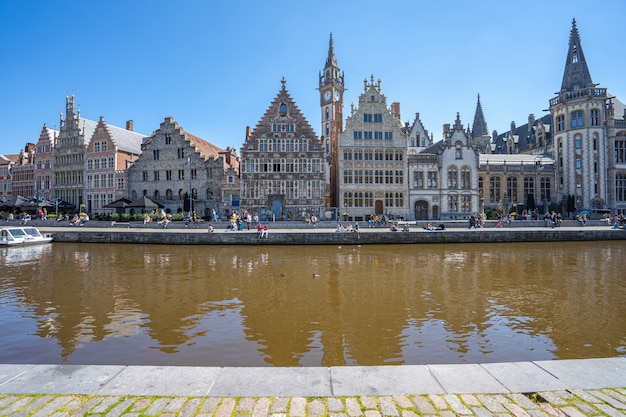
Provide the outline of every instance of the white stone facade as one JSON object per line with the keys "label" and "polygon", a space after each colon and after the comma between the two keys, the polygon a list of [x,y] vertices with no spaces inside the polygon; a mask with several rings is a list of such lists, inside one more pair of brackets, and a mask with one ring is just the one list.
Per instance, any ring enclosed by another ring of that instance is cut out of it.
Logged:
{"label": "white stone facade", "polygon": [[359,97],[358,108],[352,108],[351,114],[346,120],[346,129],[340,134],[338,146],[339,167],[338,172],[339,196],[339,209],[343,219],[367,220],[369,216],[384,215],[394,218],[409,218],[409,209],[407,167],[407,136],[398,115],[387,106],[386,98],[381,92],[380,80],[375,84],[373,75],[370,82],[364,81],[364,91]]}

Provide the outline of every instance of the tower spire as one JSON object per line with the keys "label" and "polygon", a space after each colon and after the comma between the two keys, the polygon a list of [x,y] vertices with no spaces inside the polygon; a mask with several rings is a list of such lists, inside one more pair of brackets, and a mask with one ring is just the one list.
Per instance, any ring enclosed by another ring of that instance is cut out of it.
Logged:
{"label": "tower spire", "polygon": [[330,33],[329,49],[325,67],[333,67],[338,68],[338,65],[337,60],[335,55],[333,42],[332,33]]}
{"label": "tower spire", "polygon": [[478,97],[475,114],[472,127],[471,133],[471,137],[474,138],[485,136],[489,136],[489,134],[486,122],[484,116],[480,100],[480,94],[478,94]]}
{"label": "tower spire", "polygon": [[576,21],[574,18],[572,22],[572,27],[569,40],[569,45],[561,89],[561,91],[572,91],[589,87],[593,85],[589,70],[585,59],[578,30],[576,25]]}

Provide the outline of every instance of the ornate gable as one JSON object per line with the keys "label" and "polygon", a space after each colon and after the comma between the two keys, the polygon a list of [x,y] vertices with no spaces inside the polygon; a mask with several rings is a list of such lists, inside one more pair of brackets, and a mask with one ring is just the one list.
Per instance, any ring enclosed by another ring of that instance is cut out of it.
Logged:
{"label": "ornate gable", "polygon": [[257,139],[261,137],[272,138],[289,138],[287,137],[300,138],[317,139],[315,132],[289,93],[285,86],[286,81],[283,77],[282,82],[282,87],[275,98],[246,141]]}

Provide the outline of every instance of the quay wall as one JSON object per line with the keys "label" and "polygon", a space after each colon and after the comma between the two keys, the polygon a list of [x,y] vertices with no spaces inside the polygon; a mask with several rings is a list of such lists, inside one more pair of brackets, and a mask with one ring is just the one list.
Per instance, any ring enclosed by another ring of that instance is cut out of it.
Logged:
{"label": "quay wall", "polygon": [[604,228],[526,228],[428,231],[414,230],[407,232],[393,232],[385,230],[372,230],[364,229],[358,234],[353,232],[335,233],[332,229],[320,230],[270,230],[267,238],[259,239],[255,231],[239,231],[225,232],[221,230],[209,234],[206,229],[172,230],[146,229],[124,229],[104,228],[100,229],[82,228],[45,229],[41,227],[42,232],[51,233],[55,242],[108,243],[162,244],[175,245],[353,245],[376,244],[416,244],[538,242],[586,241],[607,240],[626,240],[626,232],[622,229]]}

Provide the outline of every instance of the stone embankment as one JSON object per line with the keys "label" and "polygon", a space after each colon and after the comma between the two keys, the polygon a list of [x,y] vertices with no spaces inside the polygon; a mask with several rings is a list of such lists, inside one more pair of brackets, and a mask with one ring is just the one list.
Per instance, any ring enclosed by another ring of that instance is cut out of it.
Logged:
{"label": "stone embankment", "polygon": [[336,223],[329,222],[319,223],[315,227],[303,223],[287,222],[269,223],[269,233],[267,238],[259,238],[254,227],[238,231],[227,230],[225,223],[214,223],[214,232],[209,232],[208,223],[191,224],[186,227],[183,223],[172,223],[165,229],[154,223],[143,224],[142,222],[118,223],[90,221],[83,227],[70,226],[66,223],[46,222],[34,223],[42,232],[52,234],[56,242],[109,243],[177,244],[194,245],[353,245],[376,244],[473,243],[539,242],[618,240],[626,240],[625,230],[621,228],[616,229],[603,222],[589,222],[584,227],[575,221],[565,221],[560,227],[552,228],[546,227],[543,221],[517,221],[497,229],[494,223],[487,223],[484,228],[468,229],[466,222],[446,222],[445,230],[424,230],[422,223],[411,222],[409,231],[392,232],[386,227],[369,228],[363,224],[358,232],[335,232]]}

